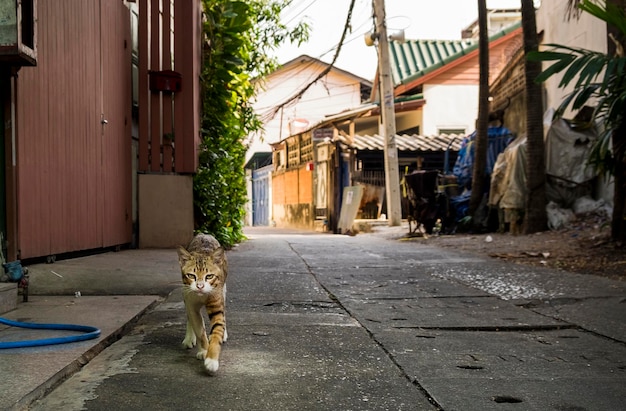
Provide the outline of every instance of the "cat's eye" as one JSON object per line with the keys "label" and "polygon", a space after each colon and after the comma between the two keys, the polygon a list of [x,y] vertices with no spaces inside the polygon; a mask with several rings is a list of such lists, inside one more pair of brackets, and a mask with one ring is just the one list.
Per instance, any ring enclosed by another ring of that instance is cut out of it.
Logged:
{"label": "cat's eye", "polygon": [[213,274],[207,274],[205,277],[205,281],[210,280],[216,276]]}
{"label": "cat's eye", "polygon": [[189,273],[185,275],[190,279],[194,281],[196,280],[196,275]]}

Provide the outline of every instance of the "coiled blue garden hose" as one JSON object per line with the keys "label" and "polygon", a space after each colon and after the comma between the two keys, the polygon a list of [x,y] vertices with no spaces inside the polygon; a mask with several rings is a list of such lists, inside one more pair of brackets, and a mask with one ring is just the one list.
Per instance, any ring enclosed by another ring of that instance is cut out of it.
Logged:
{"label": "coiled blue garden hose", "polygon": [[46,324],[21,322],[10,320],[0,317],[0,324],[16,327],[32,329],[45,329],[50,330],[73,331],[82,332],[86,334],[73,335],[64,337],[59,337],[31,340],[4,342],[0,342],[0,349],[18,348],[51,345],[82,341],[96,338],[100,336],[101,331],[97,327],[69,324]]}

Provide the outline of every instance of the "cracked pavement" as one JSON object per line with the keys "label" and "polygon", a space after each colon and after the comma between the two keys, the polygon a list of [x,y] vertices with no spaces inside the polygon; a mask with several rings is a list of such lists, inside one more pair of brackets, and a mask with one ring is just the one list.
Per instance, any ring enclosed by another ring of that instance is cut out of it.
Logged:
{"label": "cracked pavement", "polygon": [[626,396],[626,287],[622,283],[601,278],[519,266],[422,245],[396,241],[373,234],[353,236],[288,232],[268,228],[248,231],[249,240],[227,253],[230,269],[227,300],[228,342],[224,345],[220,369],[215,377],[206,376],[192,352],[180,348],[185,326],[183,301],[177,286],[163,302],[140,318],[131,330],[49,394],[33,404],[32,409],[130,409],[297,410],[611,410],[620,409]]}

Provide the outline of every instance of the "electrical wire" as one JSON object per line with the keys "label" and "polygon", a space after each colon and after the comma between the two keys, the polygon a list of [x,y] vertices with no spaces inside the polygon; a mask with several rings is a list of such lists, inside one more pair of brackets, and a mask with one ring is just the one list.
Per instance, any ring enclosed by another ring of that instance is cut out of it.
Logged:
{"label": "electrical wire", "polygon": [[285,26],[289,24],[294,20],[303,14],[305,11],[316,3],[317,3],[317,0],[311,0],[310,3],[303,8],[299,11],[296,9],[305,3],[305,1],[303,1],[292,3],[290,2],[288,6],[287,7],[292,10],[293,10],[297,13],[296,14],[290,17],[284,16],[289,19],[285,22]]}
{"label": "electrical wire", "polygon": [[67,324],[49,324],[22,322],[10,320],[0,317],[0,324],[3,324],[14,327],[33,329],[40,329],[83,332],[84,334],[74,335],[62,337],[57,337],[33,340],[16,341],[4,342],[0,342],[0,349],[4,349],[43,346],[68,343],[82,341],[96,338],[100,336],[101,332],[98,328],[90,326]]}
{"label": "electrical wire", "polygon": [[[362,38],[365,32],[360,32],[364,27],[371,24],[369,18],[363,22],[355,29],[352,28],[351,21],[354,21],[355,0],[352,0],[347,20],[345,24],[342,38],[340,42],[314,58],[320,60],[326,55],[332,52],[337,52],[330,66],[333,66],[339,54],[340,49],[345,45]],[[261,120],[265,122],[274,118],[281,109],[293,106],[299,102],[302,93],[300,92],[278,105],[274,105],[265,112],[261,114]],[[292,79],[307,71],[311,67],[318,63],[315,61],[310,61],[306,64],[301,66],[291,72],[283,79],[284,81]],[[323,74],[312,81],[307,80],[300,86],[296,87],[297,90],[307,89],[321,78]],[[313,0],[287,22],[287,24],[302,14],[306,10],[318,2],[318,0]],[[307,0],[301,0],[298,2],[289,3],[288,9],[294,10],[303,5]],[[348,37],[346,28],[353,33]],[[325,70],[326,74],[333,67],[329,67]],[[262,108],[261,111],[267,108]]]}
{"label": "electrical wire", "polygon": [[271,113],[271,119],[284,107],[290,103],[297,100],[314,84],[322,78],[328,74],[333,67],[339,55],[342,46],[345,40],[347,32],[350,26],[350,22],[355,2],[355,0],[351,0],[351,1],[344,29],[335,54],[332,61],[314,80],[309,83],[298,92],[279,105],[274,108]]}
{"label": "electrical wire", "polygon": [[[351,36],[346,36],[343,41],[333,46],[319,55],[313,57],[320,60],[329,53],[336,52],[339,48],[356,40],[361,40],[366,31],[361,31],[364,27],[372,23],[368,20],[363,22],[355,29],[349,28],[352,32]],[[285,80],[288,80],[297,76],[301,73],[306,71],[310,66],[317,64],[315,61],[310,61],[306,65],[301,67],[297,70],[290,73],[285,77]],[[311,3],[307,8],[312,5]]]}

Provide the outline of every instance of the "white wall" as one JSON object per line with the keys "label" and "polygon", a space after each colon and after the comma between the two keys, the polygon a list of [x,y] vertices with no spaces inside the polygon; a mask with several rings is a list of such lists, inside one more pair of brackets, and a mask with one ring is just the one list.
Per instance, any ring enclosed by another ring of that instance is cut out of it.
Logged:
{"label": "white wall", "polygon": [[314,62],[306,61],[287,70],[280,70],[271,75],[264,86],[264,91],[260,91],[257,96],[257,100],[253,105],[256,112],[264,118],[265,130],[262,134],[253,137],[247,159],[256,151],[270,151],[268,143],[278,142],[290,135],[289,123],[295,119],[305,119],[312,125],[329,115],[345,110],[358,107],[361,103],[360,98],[360,83],[354,78],[332,70],[327,76],[310,87],[300,99],[291,103],[272,118],[265,118],[270,115],[272,109],[292,96],[321,73],[325,66]]}
{"label": "white wall", "polygon": [[[538,32],[543,32],[542,44],[560,44],[603,52],[607,51],[606,30],[606,24],[600,20],[585,12],[581,14],[579,19],[573,18],[568,21],[566,16],[567,12],[567,2],[562,0],[543,0],[537,12],[537,26]],[[552,108],[556,109],[565,96],[571,92],[571,87],[563,90],[557,87],[563,75],[559,74],[554,76],[545,83],[547,97],[545,109]],[[566,112],[565,118],[571,118],[571,113]],[[544,63],[544,69],[548,67],[550,63]],[[543,50],[548,49],[542,45]]]}
{"label": "white wall", "polygon": [[423,129],[420,134],[427,136],[435,135],[439,134],[439,129],[461,128],[465,128],[465,134],[469,134],[475,130],[475,123],[478,111],[478,86],[474,85],[424,85],[423,89],[423,93],[426,103],[423,108]]}

